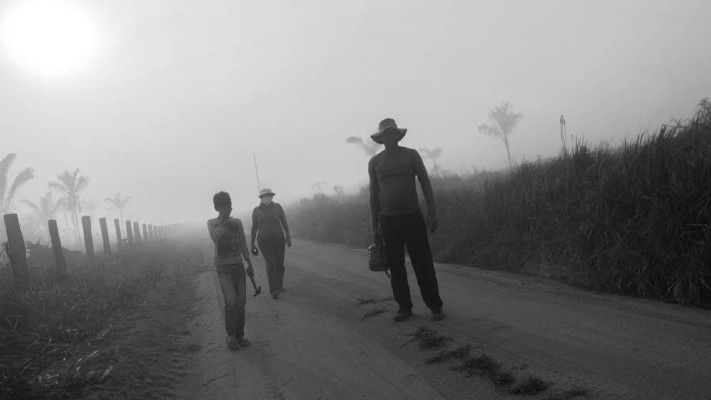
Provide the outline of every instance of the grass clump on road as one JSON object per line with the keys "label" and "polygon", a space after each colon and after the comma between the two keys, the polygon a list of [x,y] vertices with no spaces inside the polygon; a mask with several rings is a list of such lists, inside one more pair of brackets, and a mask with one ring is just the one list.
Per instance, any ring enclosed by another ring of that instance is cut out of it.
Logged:
{"label": "grass clump on road", "polygon": [[464,360],[462,364],[452,368],[455,370],[465,372],[470,376],[475,375],[488,376],[493,377],[497,375],[501,368],[501,365],[488,354],[482,353],[481,355],[474,357],[469,357]]}
{"label": "grass clump on road", "polygon": [[452,340],[452,338],[445,336],[443,336],[432,330],[426,327],[421,327],[417,329],[414,335],[415,338],[418,342],[420,349],[426,349],[443,347],[445,343]]}
{"label": "grass clump on road", "polygon": [[373,304],[377,302],[379,300],[372,298],[362,298],[354,297],[355,302],[357,306],[365,305],[369,304]]}
{"label": "grass clump on road", "polygon": [[371,310],[364,314],[361,320],[364,320],[369,318],[374,317],[381,314],[386,312],[388,310],[380,308],[379,309],[375,309]]}
{"label": "grass clump on road", "polygon": [[520,395],[535,395],[540,393],[548,389],[550,385],[546,382],[539,378],[534,376],[528,376],[522,381],[517,385],[510,390],[510,393]]}
{"label": "grass clump on road", "polygon": [[373,304],[388,301],[393,299],[393,297],[381,298],[382,299],[370,298],[364,298],[354,297],[354,299],[356,306],[360,306],[369,304]]}
{"label": "grass clump on road", "polygon": [[544,398],[543,400],[574,400],[579,399],[588,395],[588,391],[586,389],[576,386],[571,387],[573,388],[563,391],[555,391],[549,396]]}
{"label": "grass clump on road", "polygon": [[509,371],[499,372],[494,376],[492,378],[496,387],[506,387],[510,386],[514,383],[515,379],[513,372]]}
{"label": "grass clump on road", "polygon": [[463,363],[453,368],[454,370],[464,372],[469,376],[477,375],[489,378],[493,382],[496,387],[509,387],[514,383],[515,379],[514,375],[512,371],[502,371],[502,365],[491,356],[485,353],[483,353],[475,357],[468,356],[464,359]]}
{"label": "grass clump on road", "polygon": [[466,357],[470,354],[471,346],[469,345],[465,345],[453,350],[445,352],[440,352],[436,355],[429,358],[425,360],[425,364],[437,364],[453,358],[457,359],[461,359]]}

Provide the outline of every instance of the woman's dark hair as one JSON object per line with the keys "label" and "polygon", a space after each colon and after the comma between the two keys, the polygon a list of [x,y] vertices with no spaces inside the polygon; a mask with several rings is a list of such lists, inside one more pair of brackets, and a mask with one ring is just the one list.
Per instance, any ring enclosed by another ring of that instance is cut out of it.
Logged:
{"label": "woman's dark hair", "polygon": [[231,208],[232,204],[230,195],[226,192],[222,191],[217,193],[213,196],[213,202],[215,210],[217,210],[225,206]]}

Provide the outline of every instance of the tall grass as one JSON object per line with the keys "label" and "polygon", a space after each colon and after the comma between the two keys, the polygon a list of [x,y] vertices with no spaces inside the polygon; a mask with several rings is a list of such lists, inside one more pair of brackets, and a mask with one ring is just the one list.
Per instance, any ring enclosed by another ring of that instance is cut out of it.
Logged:
{"label": "tall grass", "polygon": [[54,387],[51,395],[43,387],[42,372],[51,365],[64,359],[72,358],[77,346],[106,328],[107,320],[118,310],[127,310],[135,306],[144,293],[162,282],[172,271],[167,267],[183,256],[158,244],[122,251],[118,257],[101,259],[95,267],[69,260],[71,265],[66,274],[57,273],[53,268],[40,265],[30,269],[32,280],[29,290],[19,290],[13,286],[11,273],[8,268],[0,269],[0,389],[0,398],[45,398],[45,395],[55,398],[56,393],[78,383],[69,381],[62,382],[63,388]]}
{"label": "tall grass", "polygon": [[[671,127],[663,126],[655,134],[644,134],[614,150],[592,148],[581,141],[555,158],[522,163],[509,172],[491,172],[462,177],[434,178],[433,183],[441,228],[431,239],[433,250],[438,261],[464,263],[483,267],[521,271],[528,265],[558,265],[563,270],[557,274],[576,285],[616,293],[663,299],[683,303],[710,304],[711,298],[711,109],[701,107],[692,120]],[[356,195],[338,198],[321,195],[290,205],[295,234],[309,239],[366,246],[371,238],[367,189]]]}

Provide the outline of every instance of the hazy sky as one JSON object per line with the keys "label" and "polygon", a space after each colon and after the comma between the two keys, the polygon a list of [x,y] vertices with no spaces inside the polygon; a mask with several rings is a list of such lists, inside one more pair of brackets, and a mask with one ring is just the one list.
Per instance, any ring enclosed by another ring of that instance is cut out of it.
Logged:
{"label": "hazy sky", "polygon": [[[382,118],[392,117],[409,132],[402,144],[409,147],[442,147],[441,167],[460,173],[472,168],[503,168],[506,157],[502,142],[477,132],[477,126],[486,121],[489,110],[507,99],[524,117],[511,138],[512,155],[518,160],[555,154],[560,147],[559,116],[564,113],[569,132],[596,143],[605,138],[613,143],[676,117],[689,116],[700,99],[711,96],[711,53],[704,46],[711,34],[711,2],[703,0],[518,1],[310,0],[160,0],[53,0],[73,5],[91,23],[93,46],[86,63],[61,75],[41,74],[12,58],[7,32],[0,42],[0,157],[12,151],[19,155],[10,173],[12,178],[22,167],[35,167],[37,177],[17,193],[18,211],[27,211],[18,200],[37,200],[58,173],[77,168],[92,179],[84,196],[99,203],[96,214],[111,216],[103,199],[119,191],[134,197],[126,216],[153,224],[212,218],[211,194],[221,189],[231,192],[236,209],[251,209],[258,201],[252,154],[258,157],[261,181],[277,193],[276,201],[284,203],[312,193],[314,184],[322,181],[324,192],[339,184],[352,192],[367,181],[366,156],[356,147],[345,143],[346,136],[368,137]],[[0,0],[0,29],[15,9],[32,0]]]}

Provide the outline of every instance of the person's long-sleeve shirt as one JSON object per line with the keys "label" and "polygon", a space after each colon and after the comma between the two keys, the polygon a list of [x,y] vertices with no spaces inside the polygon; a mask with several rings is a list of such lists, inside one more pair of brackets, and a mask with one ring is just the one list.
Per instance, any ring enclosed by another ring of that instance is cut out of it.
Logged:
{"label": "person's long-sleeve shirt", "polygon": [[286,238],[290,238],[289,228],[286,219],[284,211],[280,204],[273,202],[268,205],[261,204],[254,208],[252,216],[251,242],[254,243],[258,235],[262,237],[286,235]]}
{"label": "person's long-sleeve shirt", "polygon": [[433,190],[425,167],[421,157],[416,150],[400,146],[390,149],[386,149],[371,158],[368,165],[371,213],[373,226],[377,226],[380,215],[392,216],[410,214],[420,211],[416,187],[415,177],[420,182],[427,207],[428,217],[432,219],[436,218]]}
{"label": "person's long-sleeve shirt", "polygon": [[246,238],[243,226],[240,219],[230,217],[224,222],[217,218],[208,220],[207,225],[210,236],[215,245],[215,265],[219,268],[220,266],[236,264],[240,265],[244,265],[244,261],[250,261],[249,251],[246,242]]}

